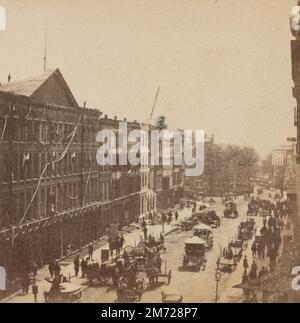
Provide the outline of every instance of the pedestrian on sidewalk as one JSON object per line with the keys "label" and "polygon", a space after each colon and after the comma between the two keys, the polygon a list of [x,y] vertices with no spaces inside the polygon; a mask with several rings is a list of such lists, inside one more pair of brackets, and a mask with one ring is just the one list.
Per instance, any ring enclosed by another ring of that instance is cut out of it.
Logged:
{"label": "pedestrian on sidewalk", "polygon": [[143,220],[141,226],[142,226],[142,230],[144,234],[144,239],[146,242],[147,238],[147,224],[144,217],[143,216]]}
{"label": "pedestrian on sidewalk", "polygon": [[110,253],[111,259],[113,256],[114,244],[114,240],[112,236],[110,235],[108,238],[108,242]]}
{"label": "pedestrian on sidewalk", "polygon": [[274,272],[276,268],[276,261],[278,254],[277,255],[277,250],[276,250],[273,248],[272,248],[269,253],[270,265],[269,265],[271,273],[272,272]]}
{"label": "pedestrian on sidewalk", "polygon": [[265,243],[263,240],[259,242],[257,246],[258,258],[260,259],[264,259],[265,257]]}
{"label": "pedestrian on sidewalk", "polygon": [[164,234],[164,226],[167,219],[167,218],[164,212],[162,212],[161,217],[162,231]]}
{"label": "pedestrian on sidewalk", "polygon": [[260,232],[260,233],[263,237],[267,232],[268,230],[265,224],[261,229]]}
{"label": "pedestrian on sidewalk", "polygon": [[175,212],[175,220],[178,221],[178,219],[179,215],[177,209]]}
{"label": "pedestrian on sidewalk", "polygon": [[54,266],[54,273],[55,277],[59,277],[60,276],[61,268],[58,262],[59,261],[55,261]]}
{"label": "pedestrian on sidewalk", "polygon": [[266,267],[263,266],[260,272],[259,273],[259,278],[263,277],[264,275],[268,274],[268,269],[267,271]]}
{"label": "pedestrian on sidewalk", "polygon": [[119,246],[120,250],[122,250],[125,243],[125,240],[123,235],[121,235],[119,241]]}
{"label": "pedestrian on sidewalk", "polygon": [[253,260],[251,267],[250,277],[253,278],[257,278],[257,273],[258,267],[255,260]]}
{"label": "pedestrian on sidewalk", "polygon": [[33,260],[32,269],[33,276],[37,276],[38,268],[38,266],[36,262],[34,261]]}
{"label": "pedestrian on sidewalk", "polygon": [[154,210],[153,215],[151,221],[151,225],[154,225],[156,220],[157,216],[156,212]]}
{"label": "pedestrian on sidewalk", "polygon": [[255,259],[257,255],[257,245],[255,241],[254,241],[251,248],[252,254],[252,258]]}
{"label": "pedestrian on sidewalk", "polygon": [[74,267],[75,275],[77,278],[79,271],[80,263],[80,259],[79,255],[77,255],[74,261]]}
{"label": "pedestrian on sidewalk", "polygon": [[149,212],[149,219],[152,226],[153,223],[153,216],[152,212]]}
{"label": "pedestrian on sidewalk", "polygon": [[26,295],[28,295],[30,284],[30,278],[28,274],[24,274],[22,280],[22,289],[24,297]]}
{"label": "pedestrian on sidewalk", "polygon": [[81,265],[81,270],[82,274],[81,278],[85,278],[86,274],[87,264],[87,262],[83,257],[81,263],[80,267]]}
{"label": "pedestrian on sidewalk", "polygon": [[247,269],[248,271],[249,266],[246,254],[244,257],[243,263],[244,273],[245,276],[247,273]]}
{"label": "pedestrian on sidewalk", "polygon": [[263,217],[263,227],[266,227],[267,223],[267,219],[265,215]]}
{"label": "pedestrian on sidewalk", "polygon": [[116,251],[117,257],[120,253],[121,248],[120,241],[121,237],[119,236],[117,236],[116,239]]}
{"label": "pedestrian on sidewalk", "polygon": [[141,225],[143,232],[145,228],[146,228],[147,224],[145,220],[145,218],[144,216],[141,224]]}
{"label": "pedestrian on sidewalk", "polygon": [[93,255],[94,249],[92,243],[90,243],[88,247],[89,260],[92,261],[93,259]]}
{"label": "pedestrian on sidewalk", "polygon": [[52,261],[50,261],[48,267],[49,273],[51,277],[52,279],[54,275],[54,262]]}

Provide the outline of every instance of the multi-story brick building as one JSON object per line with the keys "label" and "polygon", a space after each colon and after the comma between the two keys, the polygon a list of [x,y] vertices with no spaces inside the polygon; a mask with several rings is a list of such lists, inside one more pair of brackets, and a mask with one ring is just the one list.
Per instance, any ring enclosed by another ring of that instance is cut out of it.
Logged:
{"label": "multi-story brick building", "polygon": [[[91,242],[96,240],[105,233],[111,224],[117,224],[121,227],[138,220],[141,213],[146,213],[156,208],[156,193],[165,188],[169,194],[170,189],[180,186],[178,176],[172,174],[168,177],[175,176],[176,184],[163,187],[163,173],[159,173],[160,166],[146,166],[114,165],[98,166],[96,159],[96,152],[100,145],[96,140],[97,133],[104,129],[111,129],[118,139],[119,118],[109,118],[98,110],[79,106],[59,70],[45,71],[41,76],[18,82],[10,82],[0,87],[0,264],[6,268],[9,275],[14,276],[28,270],[34,261],[40,266],[54,259],[59,259]],[[127,122],[128,132],[147,127],[135,121]],[[163,208],[168,204],[161,204]]]}
{"label": "multi-story brick building", "polygon": [[[64,257],[69,251],[78,249],[87,243],[98,239],[106,230],[111,223],[127,224],[137,218],[138,202],[135,198],[135,193],[139,192],[139,172],[113,166],[98,167],[95,156],[98,146],[95,139],[97,132],[104,128],[117,128],[118,119],[101,118],[100,110],[79,107],[59,70],[45,72],[41,76],[20,82],[11,82],[0,87],[0,170],[0,264],[5,266],[10,274],[24,271],[34,259],[40,266],[52,259]],[[131,123],[131,127],[138,127],[138,123]]]}

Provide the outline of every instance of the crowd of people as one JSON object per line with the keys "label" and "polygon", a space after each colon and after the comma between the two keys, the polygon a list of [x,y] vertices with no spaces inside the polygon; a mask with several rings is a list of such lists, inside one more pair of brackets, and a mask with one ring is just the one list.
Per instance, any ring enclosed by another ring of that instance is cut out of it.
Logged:
{"label": "crowd of people", "polygon": [[[285,217],[287,217],[289,213],[288,201],[280,199],[275,202],[277,203],[269,203],[275,207],[268,207],[266,214],[264,212],[262,226],[258,232],[256,232],[256,236],[251,246],[252,258],[252,263],[250,267],[246,256],[244,257],[243,266],[244,267],[243,282],[254,281],[261,278],[270,272],[274,272],[276,269],[277,260],[280,254],[280,248],[282,241],[282,234],[285,224]],[[258,267],[258,263],[263,263],[260,269]],[[268,258],[269,262],[266,262],[266,258]]]}

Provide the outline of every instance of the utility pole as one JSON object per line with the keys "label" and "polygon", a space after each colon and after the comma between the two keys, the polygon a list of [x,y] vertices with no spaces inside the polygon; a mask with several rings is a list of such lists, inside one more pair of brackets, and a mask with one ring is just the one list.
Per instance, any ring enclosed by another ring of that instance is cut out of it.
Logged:
{"label": "utility pole", "polygon": [[217,268],[216,271],[215,276],[216,284],[216,288],[215,303],[218,303],[219,297],[219,283],[221,279],[221,272],[219,268]]}

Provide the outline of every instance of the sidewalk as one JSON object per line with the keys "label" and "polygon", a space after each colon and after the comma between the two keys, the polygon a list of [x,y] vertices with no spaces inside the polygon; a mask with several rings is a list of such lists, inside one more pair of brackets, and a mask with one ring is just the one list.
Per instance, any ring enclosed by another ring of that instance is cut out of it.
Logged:
{"label": "sidewalk", "polygon": [[[236,270],[226,282],[226,287],[219,300],[220,303],[242,303],[244,298],[243,289],[233,288],[233,286],[241,284],[244,269],[243,268],[243,260],[241,260]],[[270,262],[268,256],[264,259],[254,258],[258,266],[258,271],[260,271],[263,266],[268,268]],[[248,248],[243,254],[247,256],[250,267],[253,260],[252,255],[251,248],[254,238],[248,242]],[[283,240],[286,235],[290,234],[291,228],[290,230],[284,229],[282,233],[282,242],[280,246],[278,260],[282,256],[283,244]],[[287,218],[285,224],[286,225],[288,221],[291,226],[292,224],[290,218]],[[257,232],[259,232],[261,223],[257,223]],[[257,218],[260,219],[262,218]]]}
{"label": "sidewalk", "polygon": [[[88,255],[87,248],[84,248],[83,250],[68,256],[59,262],[61,269],[61,273],[69,279],[69,277],[72,283],[80,285],[84,288],[88,287],[86,278],[81,278],[81,269],[78,277],[75,278],[73,261],[76,255],[79,254],[81,258]],[[36,279],[36,283],[39,292],[37,298],[38,303],[44,303],[44,291],[49,291],[51,284],[44,278],[49,277],[48,266],[45,266],[39,270]],[[0,303],[34,303],[34,297],[31,290],[32,285],[31,284],[28,295],[23,295],[21,290],[10,295],[0,300]],[[138,229],[139,225],[133,224],[129,227],[133,228],[133,232],[128,232],[123,234],[125,241],[124,247],[128,245],[133,246],[137,245],[144,235],[141,229]],[[94,246],[96,245],[93,256],[94,260],[100,261],[101,257],[101,249],[108,249],[107,236],[103,236]],[[162,225],[158,224],[147,226],[148,233],[155,237],[158,237],[162,231]],[[170,225],[166,224],[164,226],[164,236],[178,229],[174,220]],[[178,221],[191,213],[191,209],[185,210],[179,210],[179,216]]]}

